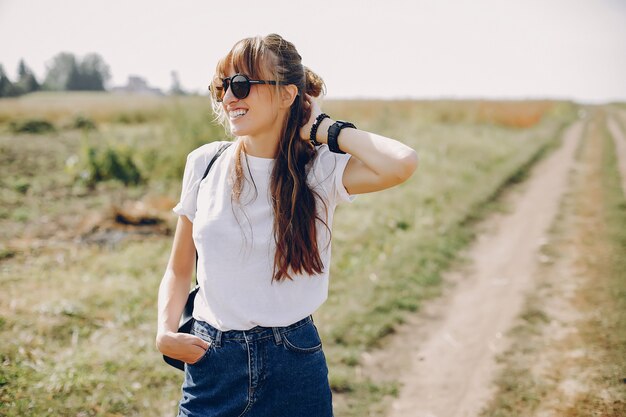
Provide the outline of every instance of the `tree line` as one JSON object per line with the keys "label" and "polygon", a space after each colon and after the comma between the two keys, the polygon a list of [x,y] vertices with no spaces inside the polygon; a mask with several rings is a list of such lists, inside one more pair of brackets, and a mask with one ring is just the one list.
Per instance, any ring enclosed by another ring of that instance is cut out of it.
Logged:
{"label": "tree line", "polygon": [[95,53],[87,54],[81,59],[77,58],[73,53],[61,52],[52,58],[51,62],[47,66],[46,72],[43,83],[39,83],[31,69],[27,66],[23,59],[18,63],[18,79],[13,83],[6,74],[2,65],[0,63],[0,97],[14,97],[32,92],[41,90],[62,91],[105,91],[105,85],[110,78],[110,72],[109,67],[100,55]]}

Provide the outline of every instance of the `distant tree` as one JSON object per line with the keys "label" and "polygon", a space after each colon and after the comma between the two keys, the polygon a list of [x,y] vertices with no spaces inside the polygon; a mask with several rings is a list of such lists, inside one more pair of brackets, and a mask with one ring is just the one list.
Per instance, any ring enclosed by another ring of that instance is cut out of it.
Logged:
{"label": "distant tree", "polygon": [[169,93],[171,95],[186,95],[186,92],[182,89],[179,78],[178,73],[175,71],[171,71],[172,84]]}
{"label": "distant tree", "polygon": [[7,76],[2,65],[0,65],[0,97],[11,97],[17,95],[15,88],[13,84]]}
{"label": "distant tree", "polygon": [[74,91],[85,90],[84,85],[84,81],[82,76],[77,66],[75,64],[69,68],[69,73],[65,85],[64,90]]}
{"label": "distant tree", "polygon": [[104,61],[102,57],[98,54],[92,53],[85,56],[79,66],[79,72],[82,80],[81,87],[85,90],[94,90],[101,91],[105,90],[106,84],[111,77],[109,67]]}
{"label": "distant tree", "polygon": [[29,70],[26,65],[23,59],[20,59],[18,66],[18,76],[20,79],[26,76],[29,72]]}
{"label": "distant tree", "polygon": [[18,81],[15,86],[19,93],[20,94],[24,94],[36,91],[40,89],[40,85],[39,85],[33,72],[26,65],[23,59],[21,59],[18,66]]}
{"label": "distant tree", "polygon": [[71,53],[62,52],[56,55],[48,66],[45,84],[46,88],[53,90],[78,90],[101,91],[105,90],[106,83],[111,78],[109,67],[100,55],[95,53],[88,54],[80,61]]}
{"label": "distant tree", "polygon": [[77,66],[75,57],[72,53],[62,52],[53,57],[51,61],[47,66],[47,72],[44,83],[45,88],[51,90],[63,90],[67,89],[69,79],[73,72]]}
{"label": "distant tree", "polygon": [[11,83],[6,74],[4,70],[4,68],[0,63],[0,97],[6,97],[6,93],[5,92]]}

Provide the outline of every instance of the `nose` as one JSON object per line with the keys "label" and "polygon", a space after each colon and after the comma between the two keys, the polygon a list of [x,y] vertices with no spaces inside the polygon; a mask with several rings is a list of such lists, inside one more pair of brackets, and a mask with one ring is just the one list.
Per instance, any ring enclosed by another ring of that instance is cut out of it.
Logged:
{"label": "nose", "polygon": [[240,100],[232,94],[232,88],[229,87],[226,91],[223,98],[223,103],[226,107],[229,103]]}

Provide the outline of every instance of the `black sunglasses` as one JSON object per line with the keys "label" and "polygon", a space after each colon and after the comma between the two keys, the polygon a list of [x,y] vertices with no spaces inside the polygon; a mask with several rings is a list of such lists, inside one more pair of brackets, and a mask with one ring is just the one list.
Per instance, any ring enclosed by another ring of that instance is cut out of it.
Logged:
{"label": "black sunglasses", "polygon": [[222,83],[222,86],[218,86],[213,84],[209,85],[209,90],[217,102],[222,102],[227,90],[228,90],[229,86],[232,90],[233,95],[239,99],[243,99],[247,97],[250,91],[251,85],[255,84],[287,85],[290,84],[282,81],[266,80],[252,80],[244,74],[236,74],[231,77],[221,79]]}

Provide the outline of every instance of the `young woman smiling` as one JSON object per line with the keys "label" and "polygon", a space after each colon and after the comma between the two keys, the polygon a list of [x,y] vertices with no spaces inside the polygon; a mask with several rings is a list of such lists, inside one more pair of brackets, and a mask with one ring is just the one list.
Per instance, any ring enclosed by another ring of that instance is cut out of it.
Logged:
{"label": "young woman smiling", "polygon": [[[335,121],[323,113],[314,98],[322,94],[323,80],[300,62],[301,58],[293,44],[276,34],[241,39],[218,63],[210,87],[213,110],[233,140],[210,142],[192,151],[187,158],[180,201],[172,210],[179,215],[172,251],[159,289],[157,347],[163,354],[186,362],[179,416],[249,417],[325,417],[333,415],[326,360],[319,335],[311,316],[326,299],[328,293],[333,213],[338,203],[353,201],[357,194],[379,191],[407,181],[417,167],[416,151],[396,140],[361,130],[349,122]],[[194,306],[192,334],[176,333],[186,299],[198,250],[197,276],[200,287]],[[222,146],[228,145],[206,176],[202,178],[207,166]]]}

